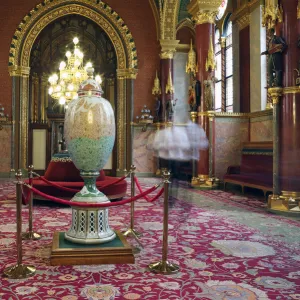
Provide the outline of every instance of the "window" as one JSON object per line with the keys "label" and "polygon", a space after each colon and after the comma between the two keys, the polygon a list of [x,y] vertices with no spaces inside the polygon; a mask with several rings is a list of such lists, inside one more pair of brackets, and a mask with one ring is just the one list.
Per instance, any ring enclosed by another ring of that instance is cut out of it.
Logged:
{"label": "window", "polygon": [[233,110],[233,65],[232,44],[232,22],[229,22],[227,26],[226,34],[226,38],[225,59],[225,66],[226,64],[225,73],[225,82],[226,94],[225,103],[226,111],[232,112]]}
{"label": "window", "polygon": [[225,48],[222,48],[221,43],[221,38],[219,29],[216,30],[215,35],[215,55],[216,65],[215,76],[216,80],[215,85],[215,111],[219,112],[223,111],[232,112],[233,110],[233,65],[232,42],[232,22],[227,22],[227,27],[226,25],[222,38],[224,43],[225,40]]}
{"label": "window", "polygon": [[222,59],[221,50],[220,35],[220,31],[217,29],[215,33],[215,57],[216,65],[215,76],[216,80],[215,85],[215,101],[214,105],[215,111],[221,111],[222,103]]}

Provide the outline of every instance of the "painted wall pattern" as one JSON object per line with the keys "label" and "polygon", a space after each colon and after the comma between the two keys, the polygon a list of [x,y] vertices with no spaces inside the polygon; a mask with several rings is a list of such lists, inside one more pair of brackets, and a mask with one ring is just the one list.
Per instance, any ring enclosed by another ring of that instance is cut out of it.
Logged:
{"label": "painted wall pattern", "polygon": [[273,139],[273,121],[272,116],[267,116],[269,117],[254,118],[250,120],[250,140],[251,142],[272,141]]}
{"label": "painted wall pattern", "polygon": [[155,127],[148,127],[147,131],[145,132],[142,131],[142,127],[138,126],[134,127],[133,148],[133,162],[136,167],[136,173],[155,173],[157,168],[156,163],[157,165],[157,160],[151,148],[151,144],[153,140],[155,132]]}
{"label": "painted wall pattern", "polygon": [[1,174],[2,173],[9,173],[11,168],[10,166],[11,160],[11,126],[6,126],[4,125],[2,130],[0,130],[0,140],[1,150],[0,169],[0,176]]}
{"label": "painted wall pattern", "polygon": [[241,160],[241,152],[243,143],[249,141],[249,119],[227,118],[215,118],[215,150],[214,154],[215,166],[215,176],[222,180],[227,170],[228,166],[233,165],[239,165]]}

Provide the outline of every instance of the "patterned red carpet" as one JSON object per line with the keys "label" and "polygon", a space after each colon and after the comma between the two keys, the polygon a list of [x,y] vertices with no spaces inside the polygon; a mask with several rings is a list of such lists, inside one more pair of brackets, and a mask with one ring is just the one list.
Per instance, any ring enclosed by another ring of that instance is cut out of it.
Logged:
{"label": "patterned red carpet", "polygon": [[[141,242],[145,247],[136,257],[136,264],[128,265],[59,266],[54,268],[48,264],[53,232],[67,230],[71,221],[71,208],[59,206],[48,206],[46,202],[35,205],[34,226],[43,236],[42,240],[31,242],[27,241],[23,242],[23,252],[24,262],[36,266],[37,272],[34,277],[24,280],[12,280],[2,277],[0,284],[0,299],[61,299],[65,300],[86,299],[94,300],[103,299],[149,299],[153,300],[182,299],[222,299],[231,300],[300,299],[300,222],[269,214],[264,211],[264,204],[254,198],[242,197],[220,191],[203,191],[189,190],[181,186],[173,187],[169,213],[169,260],[180,265],[181,270],[178,274],[165,276],[153,274],[147,270],[147,265],[161,259],[162,237],[162,199],[154,203],[139,200],[136,205],[136,228],[144,233]],[[0,184],[0,259],[1,273],[5,267],[16,263],[15,226],[15,196],[13,183],[3,180]],[[129,205],[110,209],[110,224],[112,228],[124,230],[129,222]],[[26,224],[28,215],[27,208],[23,207],[23,224]],[[144,179],[149,187],[155,182],[151,179]]]}

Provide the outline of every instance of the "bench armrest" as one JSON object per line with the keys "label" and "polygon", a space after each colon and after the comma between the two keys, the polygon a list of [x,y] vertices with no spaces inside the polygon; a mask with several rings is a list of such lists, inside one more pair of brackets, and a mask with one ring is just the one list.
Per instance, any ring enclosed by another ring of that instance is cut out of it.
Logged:
{"label": "bench armrest", "polygon": [[237,166],[229,166],[227,169],[227,174],[240,174],[240,166],[236,165]]}

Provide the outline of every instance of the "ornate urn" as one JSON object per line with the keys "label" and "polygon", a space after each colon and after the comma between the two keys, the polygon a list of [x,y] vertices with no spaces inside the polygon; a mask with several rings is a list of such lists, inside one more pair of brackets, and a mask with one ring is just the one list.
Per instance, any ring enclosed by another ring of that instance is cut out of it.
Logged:
{"label": "ornate urn", "polygon": [[[65,136],[70,156],[76,167],[80,170],[80,174],[84,181],[84,187],[71,200],[71,202],[79,202],[102,203],[109,202],[109,199],[101,192],[96,188],[96,179],[99,175],[99,170],[103,169],[113,149],[115,138],[115,122],[114,113],[110,103],[105,99],[101,97],[103,92],[100,85],[93,78],[93,70],[91,67],[88,71],[88,79],[81,83],[78,92],[78,98],[71,101],[65,115]],[[116,234],[110,229],[108,221],[108,208],[72,207],[72,223],[71,227],[65,234],[66,239],[76,243],[89,244],[94,244],[108,242],[115,238]]]}

